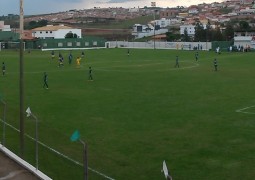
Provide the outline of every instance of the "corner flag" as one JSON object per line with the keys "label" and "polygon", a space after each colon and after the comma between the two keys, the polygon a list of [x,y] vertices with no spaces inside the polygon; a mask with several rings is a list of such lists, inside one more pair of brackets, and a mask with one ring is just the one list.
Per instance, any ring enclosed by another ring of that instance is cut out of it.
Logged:
{"label": "corner flag", "polygon": [[80,139],[80,134],[78,130],[76,130],[72,135],[70,139],[72,142],[76,141]]}
{"label": "corner flag", "polygon": [[163,162],[163,170],[162,170],[164,174],[166,179],[168,180],[172,180],[172,178],[169,173],[167,168],[165,160]]}
{"label": "corner flag", "polygon": [[30,107],[28,107],[26,111],[27,115],[27,117],[30,117],[32,113]]}

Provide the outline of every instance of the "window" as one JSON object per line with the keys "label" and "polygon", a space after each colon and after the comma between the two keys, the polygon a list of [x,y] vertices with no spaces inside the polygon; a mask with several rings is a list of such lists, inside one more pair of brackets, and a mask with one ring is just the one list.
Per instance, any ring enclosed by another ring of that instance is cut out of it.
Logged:
{"label": "window", "polygon": [[48,34],[48,31],[45,32]]}
{"label": "window", "polygon": [[63,43],[58,43],[58,47],[63,47]]}
{"label": "window", "polygon": [[67,42],[67,46],[69,47],[72,47],[72,42]]}
{"label": "window", "polygon": [[89,42],[85,42],[85,46],[89,46]]}
{"label": "window", "polygon": [[43,47],[47,47],[47,43],[45,43],[44,42]]}
{"label": "window", "polygon": [[81,43],[80,42],[76,42],[76,46],[81,46]]}
{"label": "window", "polygon": [[42,32],[39,33],[42,34]]}
{"label": "window", "polygon": [[49,32],[52,34],[52,31]]}
{"label": "window", "polygon": [[93,44],[93,46],[97,46],[97,41],[94,41]]}

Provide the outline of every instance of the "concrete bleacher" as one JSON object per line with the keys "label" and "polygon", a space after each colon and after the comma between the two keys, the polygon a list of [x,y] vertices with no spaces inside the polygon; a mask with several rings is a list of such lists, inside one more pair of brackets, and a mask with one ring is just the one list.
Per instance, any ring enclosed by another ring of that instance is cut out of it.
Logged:
{"label": "concrete bleacher", "polygon": [[41,179],[46,180],[52,180],[48,176],[43,173],[16,155],[6,148],[1,144],[0,145],[0,180],[12,179],[13,180],[37,180]]}

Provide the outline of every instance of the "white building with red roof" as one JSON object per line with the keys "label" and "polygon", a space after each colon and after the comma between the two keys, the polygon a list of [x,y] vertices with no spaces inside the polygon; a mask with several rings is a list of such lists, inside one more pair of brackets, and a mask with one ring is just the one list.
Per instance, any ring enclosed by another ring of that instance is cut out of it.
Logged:
{"label": "white building with red roof", "polygon": [[74,29],[74,28],[62,25],[55,26],[51,25],[48,25],[46,26],[33,29],[32,30],[32,36],[36,38],[45,39],[61,39],[65,38],[66,34],[71,33],[76,34],[78,39],[82,37],[81,30],[82,29]]}

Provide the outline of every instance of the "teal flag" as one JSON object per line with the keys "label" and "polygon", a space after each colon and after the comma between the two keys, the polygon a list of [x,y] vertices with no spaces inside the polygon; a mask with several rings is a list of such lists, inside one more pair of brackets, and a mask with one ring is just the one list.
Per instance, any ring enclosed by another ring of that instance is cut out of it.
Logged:
{"label": "teal flag", "polygon": [[71,139],[72,142],[76,141],[80,139],[80,134],[78,130],[76,130],[72,135],[70,139]]}

